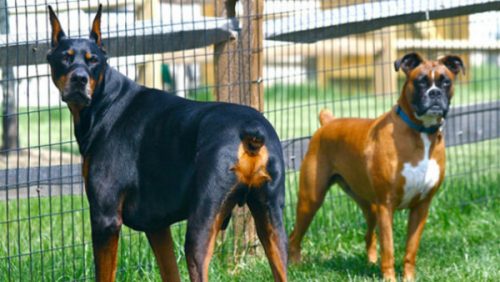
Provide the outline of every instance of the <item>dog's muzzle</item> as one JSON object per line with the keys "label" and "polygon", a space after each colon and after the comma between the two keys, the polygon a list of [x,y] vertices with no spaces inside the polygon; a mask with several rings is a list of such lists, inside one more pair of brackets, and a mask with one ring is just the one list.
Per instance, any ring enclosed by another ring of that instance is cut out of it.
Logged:
{"label": "dog's muzzle", "polygon": [[448,97],[445,92],[439,89],[429,89],[423,96],[414,106],[418,116],[428,116],[441,117],[445,117],[448,111],[449,107],[449,101]]}
{"label": "dog's muzzle", "polygon": [[74,103],[81,104],[85,106],[89,105],[91,101],[89,79],[89,74],[84,70],[74,70],[70,75],[69,81],[64,90],[62,94],[62,100],[67,103]]}

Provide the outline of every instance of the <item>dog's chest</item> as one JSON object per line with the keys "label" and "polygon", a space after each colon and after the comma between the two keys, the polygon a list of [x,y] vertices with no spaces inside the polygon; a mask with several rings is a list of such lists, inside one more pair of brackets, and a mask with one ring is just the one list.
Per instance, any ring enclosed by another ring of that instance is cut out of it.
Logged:
{"label": "dog's chest", "polygon": [[403,188],[403,198],[398,208],[405,208],[416,197],[423,199],[438,182],[440,175],[440,168],[436,160],[430,158],[430,152],[431,142],[426,134],[422,133],[421,137],[424,144],[424,154],[422,159],[415,167],[410,163],[404,163],[402,174],[405,180],[405,184]]}

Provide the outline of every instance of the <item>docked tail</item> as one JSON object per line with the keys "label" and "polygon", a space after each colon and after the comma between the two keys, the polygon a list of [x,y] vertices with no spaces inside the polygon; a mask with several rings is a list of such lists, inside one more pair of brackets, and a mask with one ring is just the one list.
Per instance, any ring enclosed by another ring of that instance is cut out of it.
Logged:
{"label": "docked tail", "polygon": [[319,114],[319,117],[320,125],[323,126],[328,123],[332,121],[334,118],[333,114],[330,110],[326,109],[322,109]]}
{"label": "docked tail", "polygon": [[240,132],[240,138],[241,142],[238,148],[237,155],[238,159],[235,165],[232,169],[235,173],[238,179],[239,183],[245,184],[249,187],[260,187],[267,181],[272,180],[267,170],[267,165],[269,157],[268,151],[265,145],[265,137],[264,130],[260,125],[255,122],[246,125]]}

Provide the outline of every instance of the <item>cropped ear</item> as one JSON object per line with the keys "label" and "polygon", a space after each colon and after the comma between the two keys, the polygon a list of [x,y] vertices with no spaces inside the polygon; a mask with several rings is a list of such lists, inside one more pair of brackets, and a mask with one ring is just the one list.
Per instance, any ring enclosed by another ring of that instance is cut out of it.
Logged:
{"label": "cropped ear", "polygon": [[407,75],[415,68],[423,62],[423,60],[421,56],[417,53],[408,53],[401,58],[395,61],[394,64],[395,69],[397,72],[401,68],[405,73]]}
{"label": "cropped ear", "polygon": [[453,55],[447,55],[439,59],[439,63],[443,64],[444,65],[452,72],[456,75],[461,71],[465,76],[465,67],[462,60],[459,56]]}
{"label": "cropped ear", "polygon": [[95,40],[96,44],[100,47],[102,47],[102,43],[101,24],[102,4],[99,4],[98,10],[96,15],[93,21],[92,28],[90,34],[90,39],[91,39]]}
{"label": "cropped ear", "polygon": [[48,8],[49,12],[50,23],[52,27],[51,46],[52,48],[57,46],[62,38],[66,36],[56,15],[51,6],[49,4]]}

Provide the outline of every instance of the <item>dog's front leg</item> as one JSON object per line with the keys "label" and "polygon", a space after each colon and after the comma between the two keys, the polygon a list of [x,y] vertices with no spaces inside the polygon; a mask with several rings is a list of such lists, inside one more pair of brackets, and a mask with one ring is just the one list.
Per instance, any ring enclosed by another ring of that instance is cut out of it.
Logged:
{"label": "dog's front leg", "polygon": [[377,205],[377,217],[380,234],[381,258],[381,270],[383,275],[383,279],[387,281],[396,281],[394,266],[393,239],[393,208],[386,204],[382,203]]}
{"label": "dog's front leg", "polygon": [[430,204],[430,199],[426,199],[425,201],[421,202],[410,210],[408,224],[408,231],[407,236],[406,251],[404,259],[404,281],[413,281],[415,278],[415,269],[416,257],[421,237],[425,224],[427,217]]}
{"label": "dog's front leg", "polygon": [[117,258],[117,251],[120,231],[121,227],[121,216],[117,215],[109,216],[103,215],[96,212],[92,212],[92,206],[91,209],[92,238],[96,276],[96,281],[101,282],[115,281]]}

